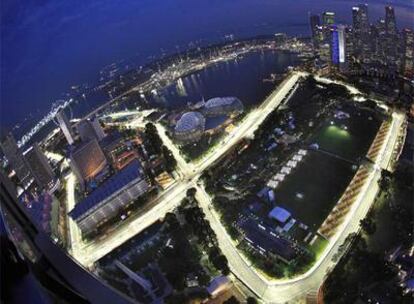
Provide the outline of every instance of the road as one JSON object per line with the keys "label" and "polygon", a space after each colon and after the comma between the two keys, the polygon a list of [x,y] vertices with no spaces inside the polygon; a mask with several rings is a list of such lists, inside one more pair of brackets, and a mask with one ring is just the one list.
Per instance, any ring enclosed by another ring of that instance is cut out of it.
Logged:
{"label": "road", "polygon": [[[78,260],[82,258],[83,255],[81,250],[82,242],[81,233],[77,225],[67,213],[67,220],[69,228],[71,242],[70,243],[70,247],[71,245],[70,251],[74,258]],[[66,183],[66,189],[67,209],[68,211],[73,209],[75,205],[75,189],[76,179],[75,174],[71,173],[67,176]]]}
{"label": "road", "polygon": [[[179,175],[179,179],[161,194],[155,201],[151,203],[152,208],[142,216],[136,218],[128,225],[122,225],[110,233],[107,237],[102,240],[93,240],[86,244],[81,239],[72,220],[69,219],[72,243],[72,254],[83,266],[90,267],[97,260],[102,257],[127,240],[132,237],[176,207],[185,195],[186,190],[196,185],[196,182],[203,171],[215,162],[233,146],[243,138],[252,136],[254,132],[268,115],[281,104],[284,98],[289,94],[301,76],[297,73],[292,73],[258,108],[250,112],[242,122],[231,133],[227,135],[219,149],[216,149],[200,162],[196,164],[187,163],[182,156],[178,148],[166,134],[165,129],[161,124],[157,123],[155,125],[160,136],[163,142],[172,152],[177,162],[177,171]],[[68,210],[72,209],[74,205],[74,194],[68,192],[74,192],[74,186],[75,180],[74,176],[67,188],[68,206]],[[143,127],[146,123],[141,119],[125,122],[131,127]],[[121,116],[127,115],[124,111]]]}
{"label": "road", "polygon": [[[190,187],[197,187],[196,197],[218,238],[219,246],[228,259],[230,268],[235,276],[253,291],[266,303],[285,303],[304,298],[308,292],[316,292],[328,271],[336,264],[332,259],[349,234],[358,231],[360,220],[365,217],[378,191],[378,181],[381,176],[380,169],[389,164],[398,139],[400,130],[405,118],[402,113],[392,113],[392,124],[376,163],[371,169],[365,184],[343,223],[331,240],[326,250],[309,271],[293,279],[281,280],[269,280],[254,269],[251,264],[239,251],[221,223],[218,215],[212,207],[210,196],[205,192],[204,187],[199,181],[199,176],[243,138],[253,136],[254,132],[271,112],[278,107],[291,92],[299,79],[308,74],[300,72],[294,72],[256,109],[252,110],[223,140],[219,146],[195,164],[186,162],[173,142],[165,133],[165,128],[160,124],[155,124],[163,142],[172,152],[177,161],[177,170],[180,176],[173,185],[168,188],[151,204],[151,208],[144,214],[133,219],[115,230],[102,240],[96,240],[86,244],[80,243],[76,230],[70,222],[71,235],[75,243],[72,247],[73,254],[85,267],[90,267],[94,262],[150,225],[178,206]],[[347,85],[348,89],[354,93],[360,93],[356,89]],[[68,189],[68,198],[73,196],[69,192],[75,189],[71,185]],[[328,79],[322,78],[323,82],[335,82]]]}
{"label": "road", "polygon": [[197,186],[197,198],[218,238],[219,246],[228,259],[230,268],[235,275],[261,298],[264,302],[280,303],[284,303],[296,300],[305,297],[308,292],[313,292],[317,291],[326,274],[333,268],[335,264],[333,258],[338,252],[340,246],[350,234],[359,231],[359,221],[364,218],[372,205],[379,190],[378,183],[381,177],[381,167],[387,166],[391,160],[394,148],[397,144],[399,134],[404,121],[404,115],[400,113],[393,113],[393,117],[392,126],[389,130],[376,163],[371,169],[366,181],[359,195],[341,226],[330,242],[327,249],[309,271],[304,274],[288,280],[269,280],[255,271],[250,262],[236,249],[232,240],[226,232],[220,221],[218,214],[211,208],[211,199],[202,186]]}
{"label": "road", "polygon": [[251,138],[255,132],[263,122],[267,116],[279,106],[283,102],[285,97],[293,90],[295,85],[302,76],[298,73],[291,73],[278,87],[258,108],[254,109],[250,112],[248,114],[242,122],[227,135],[217,147],[199,161],[196,164],[198,171],[202,172],[213,164],[243,138]]}

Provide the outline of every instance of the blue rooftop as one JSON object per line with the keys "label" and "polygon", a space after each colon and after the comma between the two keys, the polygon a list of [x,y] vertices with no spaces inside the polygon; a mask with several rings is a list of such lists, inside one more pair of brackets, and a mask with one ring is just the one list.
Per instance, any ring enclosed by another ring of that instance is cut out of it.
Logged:
{"label": "blue rooftop", "polygon": [[276,207],[269,212],[269,217],[275,219],[281,223],[283,223],[287,221],[287,219],[292,215],[288,211],[280,207]]}
{"label": "blue rooftop", "polygon": [[288,261],[290,261],[296,257],[296,253],[294,247],[292,243],[286,239],[275,233],[270,229],[250,218],[249,218],[240,224],[240,228],[244,231],[245,237],[247,238],[248,242],[252,244],[255,248],[259,248],[263,250],[268,253],[271,252],[279,256]]}
{"label": "blue rooftop", "polygon": [[75,205],[75,206],[69,213],[72,219],[76,220],[89,210],[114,193],[118,191],[135,179],[141,176],[141,166],[138,160],[133,160],[130,164],[114,175],[107,180],[94,191],[84,199]]}

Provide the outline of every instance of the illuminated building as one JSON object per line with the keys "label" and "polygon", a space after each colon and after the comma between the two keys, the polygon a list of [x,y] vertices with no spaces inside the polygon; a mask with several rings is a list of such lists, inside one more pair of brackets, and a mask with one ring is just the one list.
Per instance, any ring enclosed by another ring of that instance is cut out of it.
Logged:
{"label": "illuminated building", "polygon": [[71,145],[74,143],[74,136],[72,128],[69,120],[65,114],[63,109],[56,114],[56,118],[63,133],[68,143]]}
{"label": "illuminated building", "polygon": [[70,165],[82,186],[86,182],[91,180],[101,172],[107,165],[107,160],[96,139],[93,139],[80,145],[73,150],[70,155]]}
{"label": "illuminated building", "polygon": [[4,140],[1,144],[2,150],[9,163],[12,170],[14,170],[23,187],[26,188],[30,183],[33,178],[31,173],[30,168],[27,162],[19,148],[12,134],[8,134]]}
{"label": "illuminated building", "polygon": [[335,24],[335,13],[333,12],[323,12],[322,15],[322,24],[325,25],[331,25]]}
{"label": "illuminated building", "polygon": [[91,120],[86,119],[81,121],[80,121],[77,127],[79,135],[82,141],[85,142],[90,140],[95,139],[98,141],[102,140],[105,136],[105,134],[102,128],[98,119],[99,118],[95,118]]}
{"label": "illuminated building", "polygon": [[122,210],[129,205],[132,204],[134,200],[148,191],[149,185],[146,180],[141,166],[137,159],[107,180],[84,199],[75,205],[74,209],[69,212],[70,217],[77,223],[82,233],[87,234],[92,232],[100,225],[106,222],[117,215]]}
{"label": "illuminated building", "polygon": [[352,8],[353,33],[354,35],[353,39],[354,41],[354,49],[356,56],[363,60],[367,60],[370,57],[369,42],[370,41],[369,32],[368,5],[364,4],[361,4]]}
{"label": "illuminated building", "polygon": [[337,26],[332,26],[331,31],[331,35],[332,39],[331,44],[331,60],[333,64],[339,67],[343,68],[346,60],[345,47],[345,28],[342,24]]}
{"label": "illuminated building", "polygon": [[397,59],[397,50],[398,38],[398,34],[396,26],[396,22],[395,15],[393,7],[389,6],[385,6],[385,24],[386,46],[386,50],[387,63],[392,63],[394,64]]}
{"label": "illuminated building", "polygon": [[318,35],[319,31],[318,29],[320,25],[320,19],[319,15],[311,15],[310,18],[310,26],[312,38],[312,40],[314,47],[317,47],[319,44],[319,39]]}
{"label": "illuminated building", "polygon": [[174,131],[174,135],[176,139],[182,142],[191,142],[199,140],[203,134],[205,129],[205,118],[201,113],[197,112],[185,112],[178,121],[175,127]]}
{"label": "illuminated building", "polygon": [[54,174],[52,169],[46,157],[39,147],[37,143],[36,143],[25,153],[25,157],[30,167],[32,175],[36,183],[40,188],[44,188],[48,189],[50,184],[54,181]]}
{"label": "illuminated building", "polygon": [[329,44],[330,38],[330,32],[331,26],[335,24],[335,13],[333,12],[323,12],[322,15],[322,32],[323,40],[325,44]]}
{"label": "illuminated building", "polygon": [[413,30],[407,28],[405,29],[404,29],[402,33],[403,37],[403,73],[407,76],[412,76],[414,73],[414,34]]}
{"label": "illuminated building", "polygon": [[215,97],[217,98],[212,98],[208,100],[205,104],[204,109],[204,113],[207,117],[223,115],[237,115],[243,112],[243,104],[238,98],[234,97]]}

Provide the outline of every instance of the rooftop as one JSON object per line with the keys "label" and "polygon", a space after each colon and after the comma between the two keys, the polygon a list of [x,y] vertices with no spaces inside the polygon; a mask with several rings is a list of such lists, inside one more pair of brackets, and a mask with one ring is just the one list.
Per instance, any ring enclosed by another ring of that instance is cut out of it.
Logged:
{"label": "rooftop", "polygon": [[280,207],[274,207],[269,213],[269,217],[272,218],[273,218],[282,223],[286,222],[291,215],[288,211]]}
{"label": "rooftop", "polygon": [[235,105],[242,106],[242,103],[238,98],[234,97],[216,97],[208,100],[205,104],[205,108],[210,108],[222,106],[226,105],[230,105],[234,104]]}
{"label": "rooftop", "polygon": [[129,183],[134,180],[141,177],[141,166],[138,160],[134,160],[128,165],[120,171],[111,177],[89,195],[81,201],[77,203],[73,209],[69,213],[72,219],[76,220],[80,217],[90,209],[113,194],[120,190],[124,187]]}
{"label": "rooftop", "polygon": [[250,243],[255,247],[267,253],[271,252],[281,257],[287,261],[290,261],[296,257],[296,253],[291,243],[287,240],[278,235],[273,232],[268,228],[258,223],[252,219],[249,218],[239,225],[244,231],[246,240]]}
{"label": "rooftop", "polygon": [[188,112],[184,113],[178,121],[176,125],[175,130],[177,132],[182,132],[191,131],[198,128],[204,129],[205,123],[205,119],[204,117],[201,113],[193,111],[195,112]]}

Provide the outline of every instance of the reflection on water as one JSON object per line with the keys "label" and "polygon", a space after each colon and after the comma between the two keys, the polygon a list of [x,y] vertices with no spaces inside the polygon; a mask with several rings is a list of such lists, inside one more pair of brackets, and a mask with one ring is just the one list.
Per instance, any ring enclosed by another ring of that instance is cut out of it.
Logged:
{"label": "reflection on water", "polygon": [[158,95],[153,95],[148,98],[149,102],[156,106],[164,106],[172,109],[185,107],[188,103],[195,103],[201,100],[219,96],[236,96],[243,102],[246,107],[254,105],[262,101],[274,88],[275,84],[268,82],[263,82],[263,78],[267,78],[273,73],[282,73],[286,71],[287,67],[297,65],[299,61],[296,55],[280,52],[267,51],[248,54],[241,58],[216,64],[194,73],[179,79],[172,85],[158,91]]}

